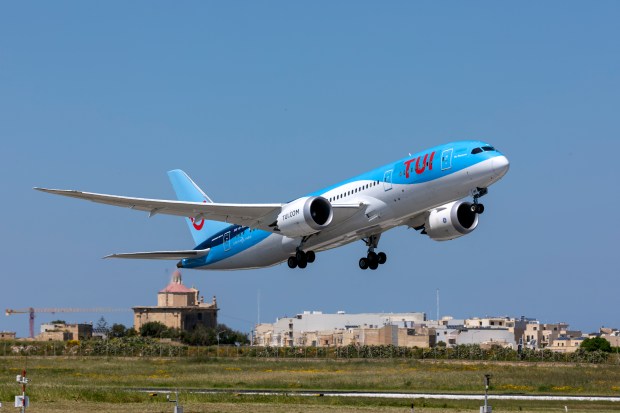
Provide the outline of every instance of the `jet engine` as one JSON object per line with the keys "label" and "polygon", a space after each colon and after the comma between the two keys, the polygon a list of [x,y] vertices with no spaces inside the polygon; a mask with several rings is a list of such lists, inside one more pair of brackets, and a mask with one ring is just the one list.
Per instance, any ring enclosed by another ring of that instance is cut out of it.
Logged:
{"label": "jet engine", "polygon": [[312,197],[304,197],[291,202],[283,206],[275,224],[275,229],[283,235],[290,237],[299,237],[313,234],[325,228],[331,223],[333,216],[333,212],[331,203],[326,198],[314,196]]}
{"label": "jet engine", "polygon": [[454,239],[470,233],[478,226],[478,214],[472,211],[472,203],[463,201],[456,201],[431,210],[425,222],[425,233],[432,239],[436,241],[444,241]]}

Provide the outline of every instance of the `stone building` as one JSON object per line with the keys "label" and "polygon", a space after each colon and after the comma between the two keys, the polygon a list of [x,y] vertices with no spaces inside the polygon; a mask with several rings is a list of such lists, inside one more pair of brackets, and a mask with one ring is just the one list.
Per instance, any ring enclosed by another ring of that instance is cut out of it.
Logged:
{"label": "stone building", "polygon": [[581,344],[585,339],[585,337],[577,337],[561,336],[554,339],[546,348],[547,349],[555,352],[564,353],[572,353],[576,351],[580,348]]}
{"label": "stone building", "polygon": [[608,341],[612,347],[620,347],[620,331],[616,329],[602,327],[600,330],[600,336]]}
{"label": "stone building", "polygon": [[157,306],[145,306],[133,307],[134,315],[134,327],[136,331],[140,331],[141,327],[148,322],[160,322],[168,327],[188,331],[195,329],[199,324],[209,328],[214,328],[217,324],[217,303],[214,295],[212,303],[204,303],[204,297],[199,296],[199,291],[194,288],[189,288],[183,285],[180,271],[175,271],[171,281],[167,286],[158,293],[158,297]]}
{"label": "stone building", "polygon": [[436,330],[432,328],[418,326],[415,328],[398,328],[398,340],[397,342],[399,346],[409,347],[428,348],[436,346]]}
{"label": "stone building", "polygon": [[92,338],[93,325],[89,323],[77,323],[73,324],[59,323],[48,323],[46,324],[41,324],[41,333],[37,336],[37,340],[42,341],[57,341],[80,340],[87,340]]}
{"label": "stone building", "polygon": [[0,331],[0,340],[15,340],[16,338],[16,332],[4,331]]}
{"label": "stone building", "polygon": [[534,321],[527,324],[522,336],[524,345],[529,348],[535,349],[546,348],[552,345],[553,342],[559,338],[578,338],[582,336],[582,332],[577,330],[568,330],[569,325],[563,322],[557,323],[541,323]]}

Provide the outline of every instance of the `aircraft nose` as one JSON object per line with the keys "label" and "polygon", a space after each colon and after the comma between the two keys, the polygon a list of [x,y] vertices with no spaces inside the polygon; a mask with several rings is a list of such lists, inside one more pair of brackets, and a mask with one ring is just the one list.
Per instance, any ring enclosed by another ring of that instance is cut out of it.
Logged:
{"label": "aircraft nose", "polygon": [[505,156],[501,155],[503,156],[498,156],[493,158],[492,167],[493,167],[493,171],[501,177],[505,175],[507,172],[509,168],[510,164],[508,160]]}

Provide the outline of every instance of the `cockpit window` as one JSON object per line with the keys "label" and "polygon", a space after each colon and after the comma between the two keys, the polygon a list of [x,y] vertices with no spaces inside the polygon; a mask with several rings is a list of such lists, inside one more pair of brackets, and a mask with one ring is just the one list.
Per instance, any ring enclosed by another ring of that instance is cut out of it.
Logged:
{"label": "cockpit window", "polygon": [[482,152],[482,149],[480,148],[474,148],[471,152],[471,154],[477,154]]}
{"label": "cockpit window", "polygon": [[495,148],[491,146],[484,146],[483,145],[482,150],[487,151],[495,151]]}

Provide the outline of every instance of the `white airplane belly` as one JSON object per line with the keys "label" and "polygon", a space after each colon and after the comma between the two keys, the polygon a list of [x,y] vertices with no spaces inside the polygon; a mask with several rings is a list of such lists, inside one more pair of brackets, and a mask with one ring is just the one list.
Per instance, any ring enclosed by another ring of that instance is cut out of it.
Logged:
{"label": "white airplane belly", "polygon": [[278,264],[287,259],[295,250],[296,244],[289,243],[290,238],[285,237],[278,234],[271,234],[269,237],[255,245],[230,257],[209,265],[202,268],[210,270],[223,270],[252,269],[273,266]]}

